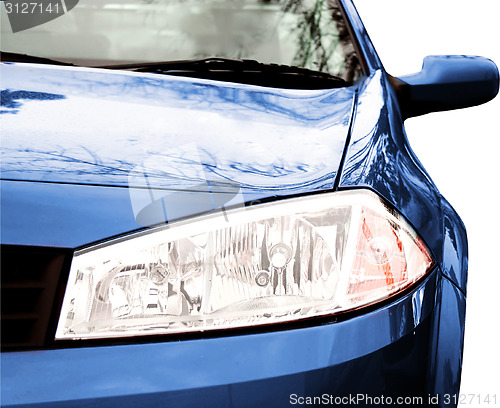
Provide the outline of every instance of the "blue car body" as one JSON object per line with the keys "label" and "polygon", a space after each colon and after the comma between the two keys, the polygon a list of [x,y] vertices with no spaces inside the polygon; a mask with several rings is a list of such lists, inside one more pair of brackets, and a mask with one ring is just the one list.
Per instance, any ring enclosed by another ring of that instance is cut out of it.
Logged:
{"label": "blue car body", "polygon": [[[411,405],[453,406],[460,386],[467,278],[467,241],[465,229],[458,215],[438,191],[409,146],[403,127],[404,119],[393,84],[381,64],[350,1],[343,2],[366,63],[366,76],[350,87],[323,90],[291,90],[151,74],[32,64],[3,63],[2,72],[3,147],[1,194],[1,219],[3,254],[14,254],[19,248],[61,254],[61,270],[66,270],[74,250],[164,222],[213,210],[228,202],[232,205],[310,194],[328,190],[371,189],[399,211],[422,237],[436,262],[432,271],[410,289],[383,302],[351,313],[296,324],[195,335],[157,337],[153,340],[93,341],[75,345],[50,342],[57,316],[49,316],[43,345],[2,352],[2,407],[119,407],[194,406],[240,407],[305,405],[315,402],[365,406],[398,401]],[[237,182],[239,191],[226,197],[220,180]],[[62,301],[55,295],[54,306]],[[258,160],[265,153],[269,160]]]}

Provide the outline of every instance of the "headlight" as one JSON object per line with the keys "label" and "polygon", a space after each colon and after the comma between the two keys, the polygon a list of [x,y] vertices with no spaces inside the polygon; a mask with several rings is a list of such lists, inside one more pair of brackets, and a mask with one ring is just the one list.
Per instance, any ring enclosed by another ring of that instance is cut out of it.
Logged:
{"label": "headlight", "polygon": [[180,222],[79,251],[74,256],[56,335],[57,339],[103,338],[200,331],[277,323],[337,313],[371,304],[403,290],[423,276],[433,265],[428,251],[412,229],[400,216],[390,209],[372,192],[359,190],[288,199]]}

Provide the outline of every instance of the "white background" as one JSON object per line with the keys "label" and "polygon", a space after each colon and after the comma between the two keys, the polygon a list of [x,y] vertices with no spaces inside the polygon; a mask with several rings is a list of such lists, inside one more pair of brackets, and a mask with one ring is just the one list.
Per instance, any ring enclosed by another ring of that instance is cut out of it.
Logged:
{"label": "white background", "polygon": [[[469,243],[469,272],[465,342],[461,394],[496,394],[500,406],[500,290],[500,203],[498,166],[500,162],[500,96],[488,104],[463,110],[432,114],[407,120],[405,126],[411,146],[441,192],[458,212],[467,227]],[[426,55],[454,54],[481,55],[491,59],[500,65],[500,2],[496,0],[353,0],[387,71],[395,76],[418,72]],[[477,401],[470,406],[492,406]]]}

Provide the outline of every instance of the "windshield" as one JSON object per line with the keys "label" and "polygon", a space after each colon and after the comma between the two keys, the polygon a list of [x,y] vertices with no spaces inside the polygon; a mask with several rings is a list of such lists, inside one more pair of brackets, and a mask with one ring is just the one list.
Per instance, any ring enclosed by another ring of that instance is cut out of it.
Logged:
{"label": "windshield", "polygon": [[163,61],[187,60],[211,57],[218,57],[256,60],[260,62],[302,67],[317,71],[327,72],[351,81],[359,75],[360,70],[357,58],[338,4],[332,0],[95,0],[80,0],[76,6],[47,22],[34,27],[16,31],[12,24],[13,2],[2,1],[2,28],[1,45],[2,51],[25,54],[89,66],[102,66]]}

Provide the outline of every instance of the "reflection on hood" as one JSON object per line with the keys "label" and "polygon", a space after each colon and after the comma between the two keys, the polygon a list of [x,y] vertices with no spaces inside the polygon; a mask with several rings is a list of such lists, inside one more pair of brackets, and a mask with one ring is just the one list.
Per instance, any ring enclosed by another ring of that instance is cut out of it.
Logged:
{"label": "reflection on hood", "polygon": [[41,66],[26,64],[4,64],[2,70],[2,102],[3,122],[2,149],[2,175],[4,179],[189,190],[209,180],[213,190],[227,182],[240,184],[243,190],[293,193],[332,186],[339,165],[348,129],[354,92],[353,88],[321,90],[283,90],[197,79],[68,67]]}

